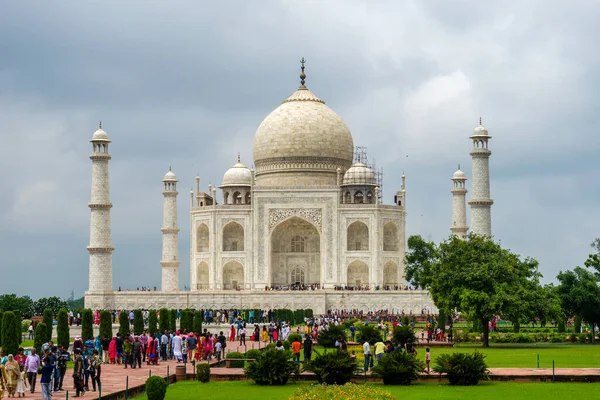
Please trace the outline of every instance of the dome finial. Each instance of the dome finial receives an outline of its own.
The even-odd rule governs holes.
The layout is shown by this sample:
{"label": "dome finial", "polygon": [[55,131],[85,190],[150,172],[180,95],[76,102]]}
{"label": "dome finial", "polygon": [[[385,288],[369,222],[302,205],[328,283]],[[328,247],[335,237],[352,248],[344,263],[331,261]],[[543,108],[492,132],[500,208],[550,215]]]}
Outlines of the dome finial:
{"label": "dome finial", "polygon": [[172,171],[171,166],[170,164],[169,167],[169,171]]}
{"label": "dome finial", "polygon": [[99,129],[102,129],[102,124],[100,119],[99,124]]}
{"label": "dome finial", "polygon": [[306,89],[305,82],[305,80],[306,76],[304,72],[305,68],[305,61],[304,57],[302,57],[301,62],[301,72],[300,76],[301,80],[301,84],[300,89]]}
{"label": "dome finial", "polygon": [[479,121],[479,125],[482,126],[482,118],[480,115]]}
{"label": "dome finial", "polygon": [[461,170],[460,165],[459,163],[458,166],[458,170]]}
{"label": "dome finial", "polygon": [[240,163],[241,163],[240,154],[238,151],[237,156],[237,162]]}

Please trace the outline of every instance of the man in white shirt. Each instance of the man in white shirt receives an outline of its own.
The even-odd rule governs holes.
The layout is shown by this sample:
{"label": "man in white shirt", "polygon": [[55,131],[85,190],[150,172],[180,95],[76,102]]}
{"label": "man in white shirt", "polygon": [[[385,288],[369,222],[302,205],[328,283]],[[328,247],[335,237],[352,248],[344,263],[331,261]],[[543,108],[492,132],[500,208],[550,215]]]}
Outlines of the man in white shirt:
{"label": "man in white shirt", "polygon": [[363,345],[364,361],[364,371],[365,373],[368,371],[371,354],[371,352],[370,345],[368,341],[365,341]]}

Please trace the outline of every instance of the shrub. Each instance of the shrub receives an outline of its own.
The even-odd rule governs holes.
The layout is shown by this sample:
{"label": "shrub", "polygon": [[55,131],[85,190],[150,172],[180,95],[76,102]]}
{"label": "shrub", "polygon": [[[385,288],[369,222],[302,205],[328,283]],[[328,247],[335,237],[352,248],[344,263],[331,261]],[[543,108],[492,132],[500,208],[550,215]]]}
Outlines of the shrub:
{"label": "shrub", "polygon": [[210,381],[210,364],[208,363],[198,363],[196,366],[196,379],[201,382],[206,383]]}
{"label": "shrub", "polygon": [[[240,352],[231,352],[226,355],[227,359],[231,358],[238,359],[242,359],[244,358],[244,354]],[[231,361],[230,363],[230,367],[233,368],[243,368],[244,366],[244,361],[242,360],[238,360],[240,361]]]}
{"label": "shrub", "polygon": [[34,348],[37,350],[35,351],[39,354],[43,354],[41,352],[42,345],[46,342],[47,328],[45,324],[46,323],[40,322],[36,327],[34,333]]}
{"label": "shrub", "polygon": [[181,312],[179,327],[182,332],[188,330],[189,323],[190,321],[189,314],[189,310],[185,309],[184,308]]}
{"label": "shrub", "polygon": [[344,322],[343,324],[346,329],[348,329],[353,325],[358,322],[361,322],[361,320],[357,318],[353,318]]}
{"label": "shrub", "polygon": [[410,325],[410,320],[409,316],[403,316],[401,320],[401,322],[403,326],[407,326]]}
{"label": "shrub", "polygon": [[130,329],[128,313],[124,311],[121,311],[118,316],[119,326],[118,333],[120,333],[123,338],[129,335]]}
{"label": "shrub", "polygon": [[348,383],[342,386],[314,385],[305,385],[297,390],[290,400],[335,400],[342,399],[365,400],[394,400],[397,398],[390,393],[384,391],[379,388],[373,387],[368,384],[362,385],[357,385]]}
{"label": "shrub", "polygon": [[485,360],[485,355],[476,351],[472,354],[464,353],[443,354],[436,358],[436,364],[433,369],[436,373],[445,373],[447,376],[451,385],[476,385],[480,380],[489,379],[489,372]]}
{"label": "shrub", "polygon": [[144,329],[144,323],[142,311],[140,309],[136,309],[134,312],[133,330],[135,335],[140,335],[143,333]]}
{"label": "shrub", "polygon": [[44,335],[44,342],[48,342],[52,339],[53,315],[52,309],[48,308],[46,308],[43,312],[43,317],[42,321],[45,325],[46,329],[46,333]]}
{"label": "shrub", "polygon": [[588,337],[589,336],[585,333],[580,333],[579,335],[578,333],[579,342],[582,343],[586,343],[586,341]]}
{"label": "shrub", "polygon": [[188,309],[188,325],[186,329],[188,333],[189,332],[193,331],[194,327],[194,315],[195,317],[194,311]]}
{"label": "shrub", "polygon": [[259,385],[285,385],[293,372],[297,372],[299,368],[298,364],[290,359],[291,355],[290,351],[284,351],[273,349],[262,352],[258,358],[245,369],[245,374]]}
{"label": "shrub", "polygon": [[277,348],[276,347],[276,343],[270,343],[266,345],[265,350],[269,350]]}
{"label": "shrub", "polygon": [[150,376],[146,381],[145,386],[145,390],[148,400],[164,400],[166,394],[167,386],[165,379],[159,376]]}
{"label": "shrub", "polygon": [[372,345],[382,340],[382,333],[376,325],[364,325],[358,329],[357,340],[360,343],[364,343],[365,339]]}
{"label": "shrub", "polygon": [[382,377],[384,385],[408,385],[413,381],[418,379],[425,366],[424,362],[405,352],[395,351],[390,353],[386,353],[378,362],[376,366],[374,366],[372,370],[375,375]]}
{"label": "shrub", "polygon": [[154,310],[149,310],[148,327],[148,332],[151,334],[155,334],[157,331],[157,318],[156,311]]}
{"label": "shrub", "polygon": [[283,345],[285,350],[289,350],[291,347],[291,343],[287,340],[286,340],[282,342],[282,346]]}
{"label": "shrub", "polygon": [[346,340],[347,336],[345,331],[342,325],[329,325],[328,328],[320,331],[317,337],[318,344],[326,348],[335,348],[335,343],[340,337]]}
{"label": "shrub", "polygon": [[84,309],[81,314],[82,318],[81,327],[81,336],[84,342],[89,339],[93,337],[93,315],[91,309]]}
{"label": "shrub", "polygon": [[262,353],[261,350],[257,349],[251,349],[246,352],[245,357],[247,359],[256,359],[261,356]]}
{"label": "shrub", "polygon": [[314,372],[319,383],[334,384],[342,385],[350,381],[355,372],[359,370],[358,365],[356,360],[353,360],[348,352],[340,351],[333,351],[322,354],[314,350],[315,357],[305,366],[305,370]]}
{"label": "shrub", "polygon": [[169,317],[170,315],[170,329],[175,332],[177,329],[177,313],[178,315],[177,309],[173,309],[175,310],[170,310]]}
{"label": "shrub", "polygon": [[201,311],[197,311],[194,313],[193,324],[193,331],[197,333],[202,333],[203,319],[203,315]]}
{"label": "shrub", "polygon": [[300,334],[296,333],[292,333],[288,335],[288,340],[291,344],[292,343],[297,340],[302,343],[302,337]]}
{"label": "shrub", "polygon": [[159,332],[164,333],[164,332],[169,330],[170,324],[170,319],[169,310],[166,308],[161,308],[159,311]]}
{"label": "shrub", "polygon": [[12,354],[17,354],[18,349],[19,345],[17,338],[15,334],[16,330],[15,326],[19,326],[14,313],[10,311],[4,312],[3,317],[1,322],[2,330],[1,334],[2,336],[2,344],[5,355]]}
{"label": "shrub", "polygon": [[57,321],[57,344],[60,346],[65,346],[65,349],[69,347],[70,340],[68,318],[68,311],[65,309],[60,309],[58,314]]}
{"label": "shrub", "polygon": [[22,333],[23,331],[21,325],[22,316],[21,315],[21,311],[17,310],[13,311],[13,312],[15,316],[15,322],[16,320],[15,328],[15,332],[18,346],[22,343]]}
{"label": "shrub", "polygon": [[415,343],[417,340],[414,333],[413,329],[409,326],[397,326],[392,333],[392,340],[393,344],[403,347],[408,343]]}
{"label": "shrub", "polygon": [[112,317],[110,311],[106,310],[102,310],[100,313],[100,319],[99,334],[101,338],[107,338],[111,339],[113,337],[112,322]]}

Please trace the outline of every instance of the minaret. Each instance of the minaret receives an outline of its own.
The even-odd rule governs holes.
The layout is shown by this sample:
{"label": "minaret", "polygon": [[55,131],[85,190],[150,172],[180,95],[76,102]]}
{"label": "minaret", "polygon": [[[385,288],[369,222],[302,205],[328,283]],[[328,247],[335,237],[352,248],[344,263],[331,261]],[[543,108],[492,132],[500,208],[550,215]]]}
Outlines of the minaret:
{"label": "minaret", "polygon": [[170,169],[161,181],[165,184],[163,193],[164,199],[163,226],[161,230],[163,234],[162,259],[161,263],[162,267],[161,291],[174,291],[179,290],[178,268],[180,263],[178,255],[178,235],[179,229],[177,225],[177,196],[176,185],[178,181],[177,177]]}
{"label": "minaret", "polygon": [[465,236],[468,230],[466,215],[466,195],[467,191],[465,184],[467,179],[463,171],[461,170],[459,165],[457,170],[454,174],[452,179],[453,183],[453,187],[451,191],[453,199],[452,206],[452,225],[450,228],[453,234],[461,238]]}
{"label": "minaret", "polygon": [[471,231],[476,234],[491,237],[491,206],[494,202],[490,197],[489,166],[489,159],[491,152],[488,148],[488,140],[491,139],[486,128],[483,126],[480,117],[480,122],[470,137],[473,141],[473,149],[470,154],[472,157],[472,196],[469,202],[471,209]]}
{"label": "minaret", "polygon": [[111,158],[108,149],[110,141],[100,122],[99,128],[93,135],[91,140],[93,153],[89,156],[92,161],[92,176],[91,199],[89,206],[91,211],[90,230],[90,243],[87,249],[90,255],[89,266],[89,292],[112,291],[112,253],[114,249],[112,245],[110,210],[112,206],[110,199],[108,162]]}

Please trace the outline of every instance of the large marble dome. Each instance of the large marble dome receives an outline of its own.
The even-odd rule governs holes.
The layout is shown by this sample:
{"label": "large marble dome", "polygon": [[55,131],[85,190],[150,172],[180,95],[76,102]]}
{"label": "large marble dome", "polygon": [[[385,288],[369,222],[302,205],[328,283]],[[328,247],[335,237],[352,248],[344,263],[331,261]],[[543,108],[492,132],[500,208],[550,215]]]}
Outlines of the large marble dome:
{"label": "large marble dome", "polygon": [[258,128],[254,137],[253,154],[256,171],[256,186],[305,186],[336,185],[338,167],[344,172],[352,165],[354,144],[350,131],[340,116],[331,109],[304,85],[304,76],[301,74],[302,82],[301,87],[265,118]]}

